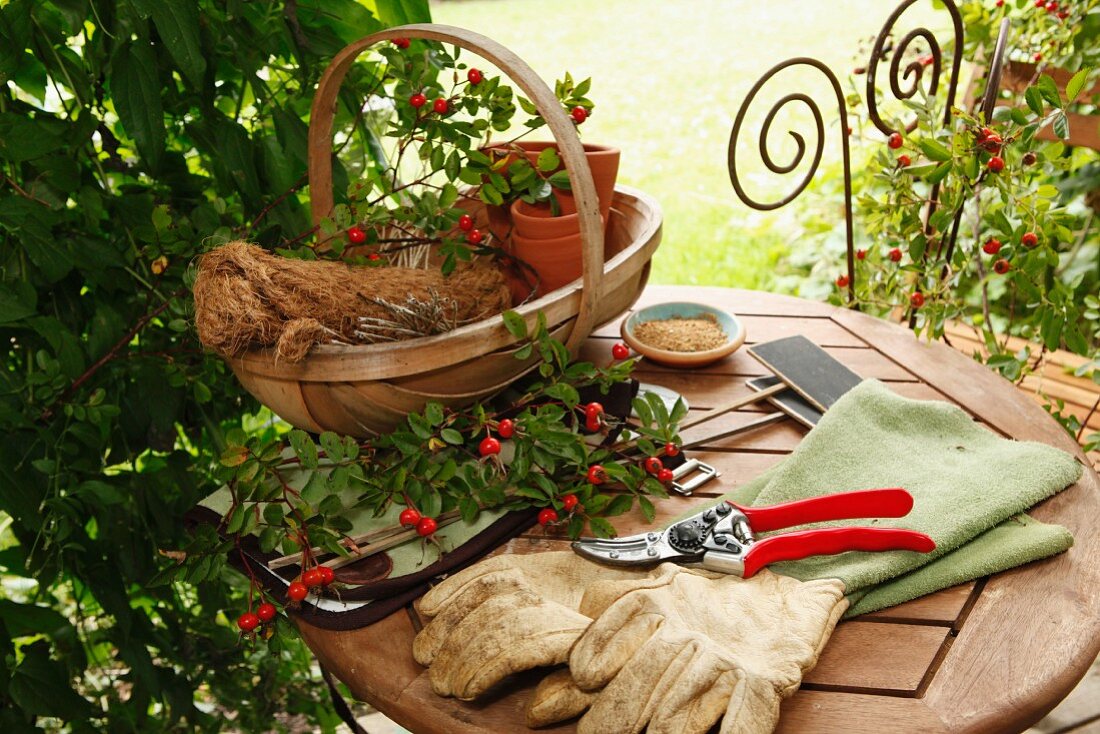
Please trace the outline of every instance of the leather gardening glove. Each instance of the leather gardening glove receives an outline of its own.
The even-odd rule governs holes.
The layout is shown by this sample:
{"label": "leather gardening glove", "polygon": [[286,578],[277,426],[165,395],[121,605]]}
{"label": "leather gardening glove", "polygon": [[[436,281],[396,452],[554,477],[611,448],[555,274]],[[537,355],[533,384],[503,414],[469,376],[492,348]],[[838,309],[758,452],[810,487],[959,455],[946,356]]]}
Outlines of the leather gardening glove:
{"label": "leather gardening glove", "polygon": [[413,653],[418,663],[430,667],[429,677],[434,693],[470,701],[484,693],[508,675],[533,668],[564,663],[573,644],[597,614],[627,591],[662,584],[679,569],[669,565],[654,569],[611,568],[585,560],[571,551],[514,555],[503,555],[484,560],[444,580],[421,599],[418,611],[432,619],[415,638]]}
{"label": "leather gardening glove", "polygon": [[547,679],[537,690],[532,710],[553,710],[576,714],[576,707],[590,701],[591,708],[578,724],[579,734],[617,734],[641,732],[648,725],[649,734],[706,732],[724,714],[721,733],[771,732],[778,722],[780,702],[797,689],[805,672],[811,670],[847,604],[840,580],[801,581],[763,571],[748,579],[673,566],[665,584],[624,594],[595,619],[576,644],[569,658],[570,671],[579,690],[599,692],[583,697],[560,672]]}

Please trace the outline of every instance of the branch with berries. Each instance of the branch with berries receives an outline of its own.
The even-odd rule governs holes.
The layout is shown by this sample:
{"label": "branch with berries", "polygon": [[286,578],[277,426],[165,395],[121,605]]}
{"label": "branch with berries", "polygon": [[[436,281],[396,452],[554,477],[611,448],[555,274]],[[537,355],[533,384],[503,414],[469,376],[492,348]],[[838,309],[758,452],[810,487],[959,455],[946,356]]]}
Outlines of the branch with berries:
{"label": "branch with berries", "polygon": [[[532,372],[499,398],[457,409],[430,402],[421,413],[410,414],[397,430],[363,441],[326,432],[315,438],[297,429],[279,437],[245,436],[243,432],[231,432],[216,471],[231,497],[217,533],[198,533],[179,564],[164,579],[209,562],[210,555],[238,552],[258,605],[238,619],[243,634],[267,633],[269,604],[240,547],[240,538],[253,534],[262,553],[283,552],[269,567],[297,566],[300,570],[286,592],[291,605],[340,583],[339,567],[397,544],[418,540],[447,552],[436,532],[455,522],[473,523],[483,511],[538,510],[537,521],[549,531],[577,537],[586,530],[598,536],[614,536],[610,518],[638,508],[648,522],[655,519],[654,499],[666,497],[673,475],[663,460],[680,454],[677,426],[688,411],[681,399],[670,406],[650,392],[626,402],[618,392],[626,391],[636,361],[624,344],[614,344],[606,364],[573,361],[563,344],[551,337],[541,313],[532,331],[520,315],[506,311],[505,324],[522,345],[515,357],[535,361]],[[355,537],[349,516],[396,516],[398,524]],[[622,417],[604,409],[603,395],[631,405],[633,417]]]}

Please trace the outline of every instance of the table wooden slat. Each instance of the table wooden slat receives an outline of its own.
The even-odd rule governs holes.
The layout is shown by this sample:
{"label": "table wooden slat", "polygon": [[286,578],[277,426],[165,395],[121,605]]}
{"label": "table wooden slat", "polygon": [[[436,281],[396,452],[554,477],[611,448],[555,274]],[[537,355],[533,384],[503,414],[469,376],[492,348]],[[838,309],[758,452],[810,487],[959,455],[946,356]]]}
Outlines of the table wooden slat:
{"label": "table wooden slat", "polygon": [[899,694],[914,694],[939,653],[950,632],[948,628],[926,625],[889,624],[855,620],[840,623],[823,651],[816,667],[804,678],[805,682],[821,686],[864,689]]}

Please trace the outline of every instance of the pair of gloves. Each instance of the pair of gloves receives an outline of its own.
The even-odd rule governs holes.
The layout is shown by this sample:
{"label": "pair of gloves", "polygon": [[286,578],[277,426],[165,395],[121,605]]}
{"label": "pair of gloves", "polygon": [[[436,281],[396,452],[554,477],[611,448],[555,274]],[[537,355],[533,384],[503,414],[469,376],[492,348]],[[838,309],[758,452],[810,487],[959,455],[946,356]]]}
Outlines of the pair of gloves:
{"label": "pair of gloves", "polygon": [[429,669],[430,683],[437,694],[467,700],[478,698],[514,672],[569,662],[569,667],[550,674],[539,685],[527,709],[527,725],[537,728],[585,713],[577,728],[582,734],[639,732],[705,734],[721,716],[723,732],[770,732],[777,724],[781,699],[791,695],[814,664],[846,606],[843,582],[834,579],[802,581],[764,571],[748,579],[665,563],[650,569],[613,568],[592,563],[569,551],[493,557],[452,576],[431,590],[420,602],[420,613],[432,618],[415,639],[414,658]]}

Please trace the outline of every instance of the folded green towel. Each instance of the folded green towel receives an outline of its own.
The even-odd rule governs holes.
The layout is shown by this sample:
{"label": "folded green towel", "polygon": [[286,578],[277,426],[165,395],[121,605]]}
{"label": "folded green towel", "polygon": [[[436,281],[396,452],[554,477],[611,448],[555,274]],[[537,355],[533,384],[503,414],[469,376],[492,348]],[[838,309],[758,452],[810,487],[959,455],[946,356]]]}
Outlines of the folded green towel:
{"label": "folded green towel", "polygon": [[1078,480],[1082,468],[1069,454],[1042,444],[1002,439],[976,423],[961,409],[943,402],[911,400],[897,396],[880,383],[868,379],[837,402],[785,461],[726,497],[742,504],[767,505],[842,491],[899,486],[914,494],[914,508],[906,518],[838,521],[821,525],[864,525],[908,528],[930,534],[938,545],[930,555],[904,551],[819,556],[771,566],[772,570],[802,579],[834,577],[844,580],[854,605],[850,615],[866,613],[978,577],[1061,552],[1073,543],[1068,531],[1026,518],[1003,522]]}

